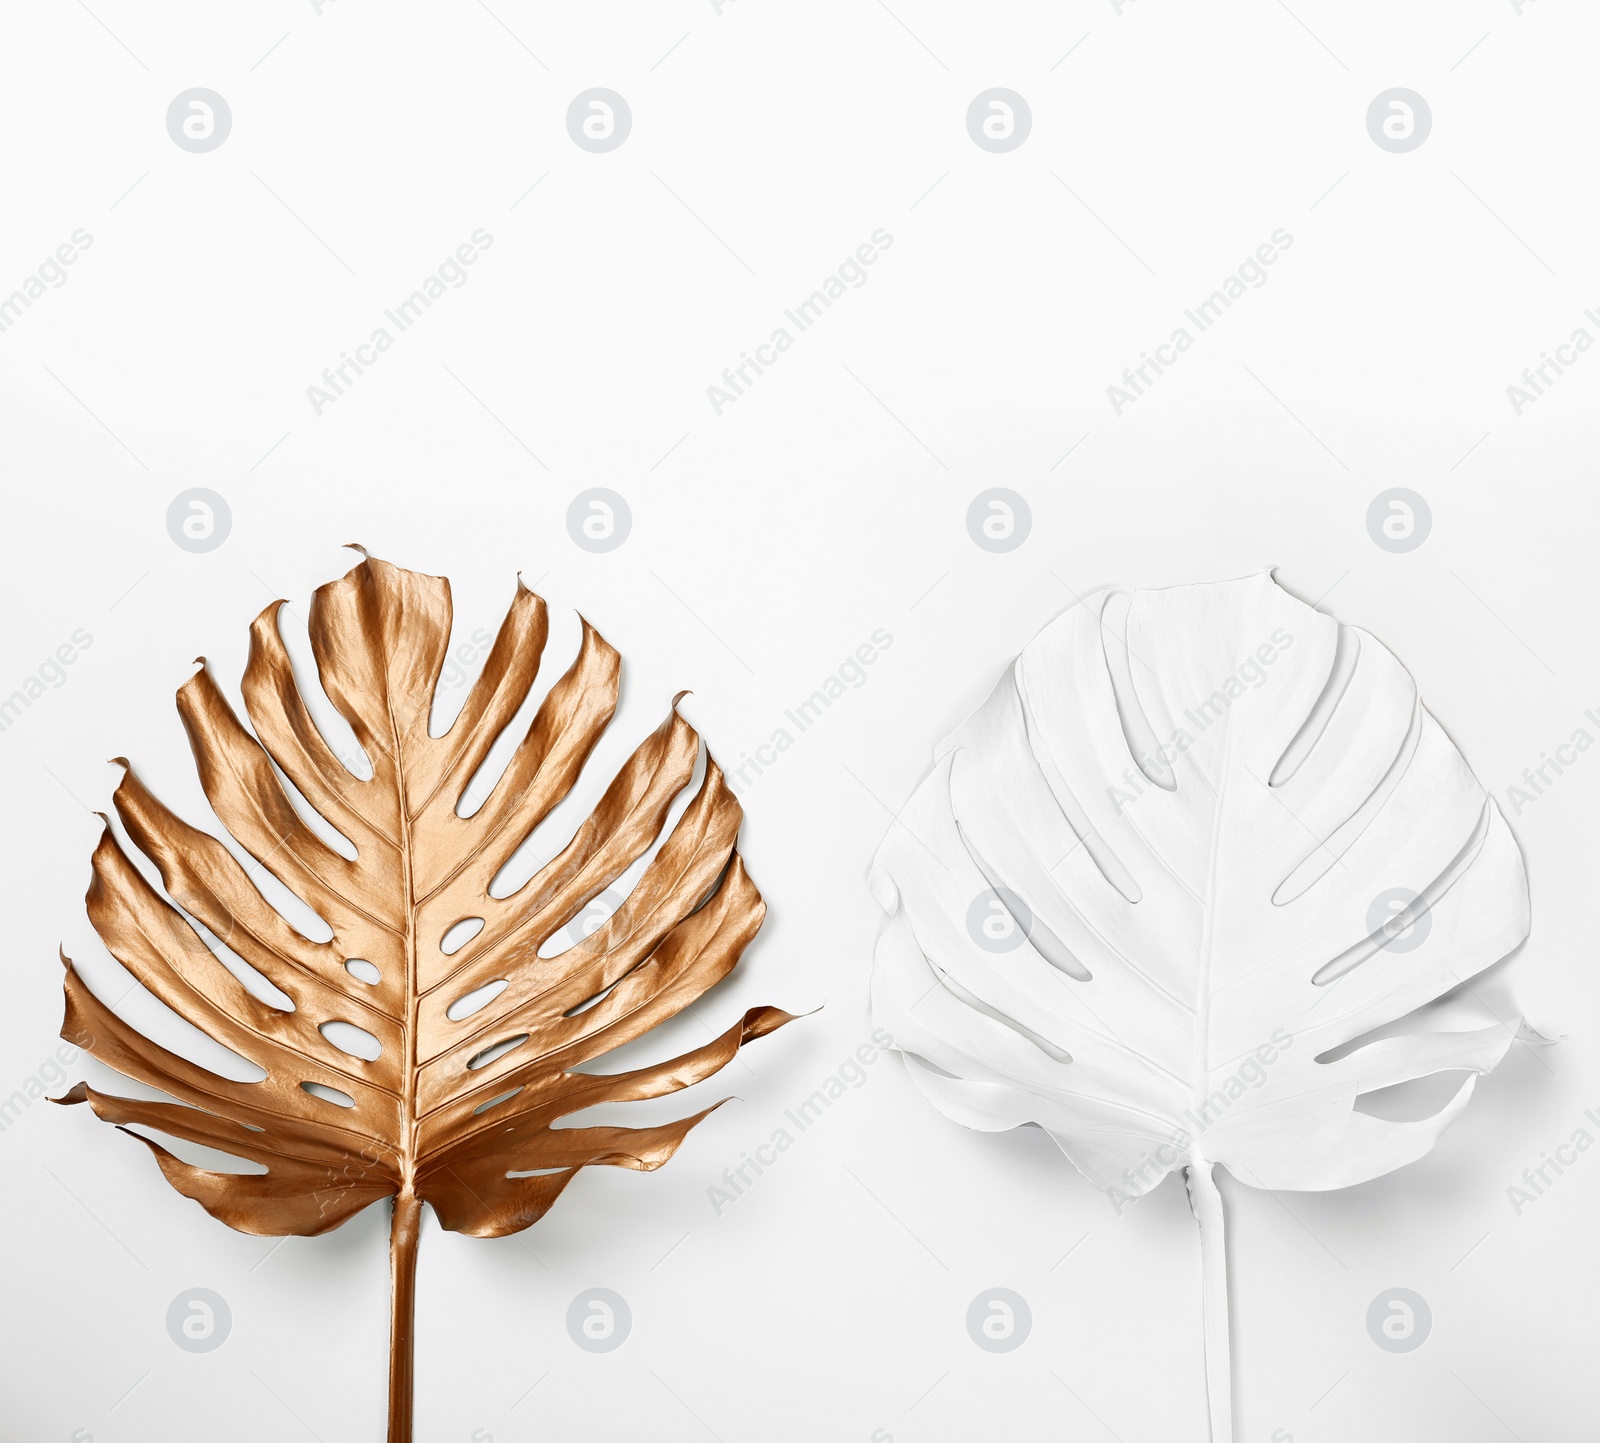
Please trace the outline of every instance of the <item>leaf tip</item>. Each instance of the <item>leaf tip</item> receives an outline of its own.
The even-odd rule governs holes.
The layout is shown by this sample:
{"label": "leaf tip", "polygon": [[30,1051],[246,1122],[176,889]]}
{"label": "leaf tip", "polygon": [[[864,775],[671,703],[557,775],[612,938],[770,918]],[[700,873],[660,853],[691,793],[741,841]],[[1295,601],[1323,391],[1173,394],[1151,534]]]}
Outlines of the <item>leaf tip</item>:
{"label": "leaf tip", "polygon": [[1544,1047],[1556,1046],[1569,1040],[1568,1035],[1564,1033],[1553,1036],[1547,1035],[1528,1022],[1525,1017],[1518,1017],[1516,1021],[1513,1040]]}
{"label": "leaf tip", "polygon": [[366,548],[360,543],[345,543],[343,549],[352,549],[357,551],[362,555],[364,559],[371,560],[370,554]]}
{"label": "leaf tip", "polygon": [[811,1015],[821,1007],[804,1014],[792,1014],[782,1009],[769,1006],[763,1006],[748,1010],[741,1020],[739,1046],[743,1047],[772,1033],[791,1022]]}

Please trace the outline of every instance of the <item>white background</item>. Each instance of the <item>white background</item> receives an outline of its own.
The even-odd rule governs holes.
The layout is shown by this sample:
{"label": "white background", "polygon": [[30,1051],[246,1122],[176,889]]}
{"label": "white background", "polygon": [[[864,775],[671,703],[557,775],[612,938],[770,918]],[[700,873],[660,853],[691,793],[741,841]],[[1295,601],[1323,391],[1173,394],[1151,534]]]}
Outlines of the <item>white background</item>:
{"label": "white background", "polygon": [[[656,1175],[593,1168],[530,1233],[490,1243],[424,1229],[417,1318],[420,1439],[1202,1440],[1198,1238],[1176,1179],[1120,1218],[1035,1129],[980,1136],[939,1118],[886,1058],[720,1217],[707,1191],[867,1038],[866,983],[878,916],[862,879],[873,848],[943,736],[1043,622],[1097,584],[1167,585],[1261,571],[1391,645],[1513,824],[1533,881],[1534,934],[1497,986],[1562,1046],[1514,1050],[1431,1157],[1344,1194],[1261,1194],[1229,1181],[1239,1439],[1562,1443],[1589,1434],[1600,1156],[1588,1154],[1518,1218],[1506,1190],[1600,1105],[1592,928],[1597,752],[1514,816],[1505,790],[1600,704],[1593,630],[1593,355],[1517,416],[1505,390],[1596,305],[1592,15],[1571,0],[1418,5],[1074,0],[1058,5],[670,0],[652,5],[270,3],[238,8],[97,0],[13,8],[6,21],[3,294],[82,226],[94,243],[0,339],[6,504],[0,694],[19,686],[79,627],[93,643],[0,738],[8,928],[0,1096],[40,1075],[61,1019],[59,945],[121,997],[81,901],[118,753],[188,818],[211,825],[169,697],[202,652],[232,693],[255,612],[341,573],[344,541],[454,581],[459,633],[496,625],[520,569],[553,604],[552,667],[563,665],[579,607],[626,657],[626,702],[585,783],[587,799],[684,685],[687,715],[732,766],[880,626],[894,641],[855,688],[746,792],[745,853],[772,913],[739,973],[697,1007],[719,1029],[756,1002],[824,1010],[754,1047],[701,1093],[737,1093]],[[165,1186],[144,1150],[88,1115],[34,1104],[0,1135],[5,1441],[380,1439],[387,1346],[386,1208],[283,1246],[231,1232]],[[1105,390],[1279,226],[1294,244],[1223,320],[1120,417]],[[305,390],[479,226],[494,244],[412,331],[318,417]],[[880,226],[894,244],[820,323],[719,417],[705,390]],[[584,1354],[567,1337],[566,1306],[591,1285],[628,1298],[634,1332],[616,1353]],[[1422,1293],[1435,1319],[1422,1349],[1392,1356],[1367,1337],[1367,1304],[1393,1285]],[[168,1340],[166,1307],[194,1285],[225,1296],[234,1320],[223,1348],[192,1356]],[[1020,549],[995,556],[968,539],[966,506],[991,485],[1026,496],[1034,525]],[[591,155],[567,135],[567,103],[591,85],[626,96],[634,127],[620,149]],[[1026,96],[1034,127],[1018,150],[991,155],[968,138],[966,106],[991,85]],[[568,502],[593,485],[625,495],[634,525],[620,549],[594,556],[567,535]],[[234,125],[220,149],[191,155],[168,138],[168,103],[193,85],[225,95]],[[993,1285],[1030,1300],[1033,1334],[1003,1357],[969,1341],[966,1306]],[[1434,128],[1412,153],[1389,154],[1367,134],[1368,102],[1394,85],[1426,96]],[[168,539],[168,503],[195,485],[225,496],[233,526],[221,548],[193,555]],[[1433,531],[1406,555],[1373,544],[1366,507],[1392,485],[1427,497]]]}

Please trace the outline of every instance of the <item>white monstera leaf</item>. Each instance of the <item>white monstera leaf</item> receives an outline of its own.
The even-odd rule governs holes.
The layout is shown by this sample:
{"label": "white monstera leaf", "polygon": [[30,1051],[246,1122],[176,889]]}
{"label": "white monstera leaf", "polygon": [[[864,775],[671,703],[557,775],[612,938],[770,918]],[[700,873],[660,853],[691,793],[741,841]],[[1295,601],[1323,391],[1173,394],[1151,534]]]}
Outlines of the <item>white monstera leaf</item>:
{"label": "white monstera leaf", "polygon": [[1522,940],[1530,927],[1526,875],[1509,827],[1444,731],[1421,704],[1412,678],[1382,642],[1300,603],[1266,575],[1162,590],[1100,591],[1059,616],[1028,644],[978,711],[938,748],[935,766],[900,814],[873,863],[872,888],[890,917],[875,954],[873,1020],[892,1033],[921,1092],[954,1121],[989,1131],[1035,1123],[1047,1130],[1081,1172],[1121,1204],[1185,1169],[1205,1253],[1207,1369],[1214,1439],[1231,1439],[1221,1204],[1212,1165],[1257,1188],[1323,1190],[1361,1183],[1424,1156],[1471,1097],[1474,1075],[1434,1117],[1392,1122],[1356,1109],[1362,1094],[1441,1071],[1488,1072],[1514,1041],[1514,1026],[1452,1033],[1412,1028],[1346,1048],[1489,968]]}

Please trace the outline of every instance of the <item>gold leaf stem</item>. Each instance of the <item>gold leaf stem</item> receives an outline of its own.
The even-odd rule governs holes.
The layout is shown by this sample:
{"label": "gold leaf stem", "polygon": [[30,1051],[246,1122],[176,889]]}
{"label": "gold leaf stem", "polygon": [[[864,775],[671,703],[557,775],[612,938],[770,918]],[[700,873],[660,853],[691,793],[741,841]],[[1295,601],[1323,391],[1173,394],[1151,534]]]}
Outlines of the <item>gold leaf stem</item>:
{"label": "gold leaf stem", "polygon": [[422,1203],[408,1187],[394,1197],[391,1232],[391,1333],[388,1443],[412,1443],[415,1286]]}

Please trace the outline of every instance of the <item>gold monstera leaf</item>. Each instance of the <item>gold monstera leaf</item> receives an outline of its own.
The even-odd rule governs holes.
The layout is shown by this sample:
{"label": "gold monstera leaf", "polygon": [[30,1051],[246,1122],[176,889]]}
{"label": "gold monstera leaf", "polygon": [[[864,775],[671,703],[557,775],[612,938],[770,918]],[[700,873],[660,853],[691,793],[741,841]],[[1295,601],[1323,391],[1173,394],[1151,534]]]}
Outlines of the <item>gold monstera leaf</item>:
{"label": "gold monstera leaf", "polygon": [[[422,1203],[449,1229],[487,1238],[517,1232],[541,1218],[581,1167],[602,1164],[650,1171],[665,1162],[707,1110],[656,1127],[556,1126],[562,1118],[596,1105],[674,1093],[719,1071],[743,1045],[792,1019],[778,1008],[754,1008],[705,1046],[657,1065],[611,1074],[577,1070],[674,1016],[732,971],[766,909],[735,848],[742,811],[709,755],[700,787],[617,911],[582,941],[550,957],[540,949],[658,840],[672,802],[693,780],[700,740],[676,710],[632,754],[565,847],[510,896],[491,896],[491,880],[571,789],[617,706],[620,656],[586,621],[576,659],[546,696],[488,799],[468,817],[457,813],[463,793],[534,684],[548,630],[545,602],[521,585],[457,720],[443,736],[429,735],[429,716],[452,630],[449,582],[369,558],[314,594],[308,629],[322,687],[370,759],[370,779],[354,776],[320,734],[297,687],[272,605],[255,620],[243,686],[252,736],[204,667],[178,690],[177,703],[211,807],[237,843],[328,924],[330,940],[314,942],[287,923],[220,840],[176,817],[127,769],[113,800],[128,837],[151,859],[180,911],[145,880],[108,826],[94,853],[88,915],[112,955],[162,1003],[266,1074],[257,1082],[233,1082],[154,1043],[111,1012],[67,961],[64,1037],[175,1102],[117,1098],[79,1083],[65,1098],[124,1128],[144,1127],[266,1167],[253,1175],[194,1167],[142,1136],[171,1185],[231,1227],[258,1235],[320,1235],[376,1201],[393,1197],[390,1443],[410,1440],[414,1277]],[[187,918],[192,916],[291,1001],[292,1011],[259,1000],[224,964]],[[329,845],[303,820],[278,777],[280,769],[307,803],[353,846],[353,858]],[[468,919],[482,919],[475,936],[447,955],[440,941]]]}

